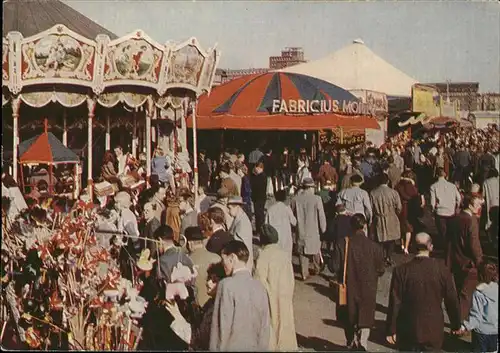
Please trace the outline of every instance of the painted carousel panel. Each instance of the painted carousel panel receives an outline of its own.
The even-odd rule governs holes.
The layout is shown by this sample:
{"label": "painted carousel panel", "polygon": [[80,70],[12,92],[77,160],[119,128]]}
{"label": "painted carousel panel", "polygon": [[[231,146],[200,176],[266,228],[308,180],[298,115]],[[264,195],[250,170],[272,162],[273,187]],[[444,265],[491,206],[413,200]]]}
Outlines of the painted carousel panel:
{"label": "painted carousel panel", "polygon": [[197,87],[205,59],[204,55],[201,52],[196,45],[187,45],[174,51],[171,56],[170,60],[169,71],[166,82],[169,84],[185,84]]}
{"label": "painted carousel panel", "polygon": [[129,107],[134,108],[142,107],[148,98],[148,95],[136,93],[124,92],[111,92],[109,93],[104,93],[98,96],[97,100],[100,105],[104,107],[110,108],[116,106],[118,103],[122,102],[126,103]]}
{"label": "painted carousel panel", "polygon": [[104,68],[104,81],[107,86],[115,84],[117,80],[121,84],[125,84],[125,81],[133,81],[141,85],[151,86],[155,88],[159,82],[162,65],[161,65],[164,54],[164,48],[154,46],[145,39],[141,38],[131,38],[115,44],[111,43],[108,45]]}
{"label": "painted carousel panel", "polygon": [[60,33],[52,33],[44,35],[39,38],[36,36],[24,39],[21,48],[21,76],[23,81],[23,85],[39,83],[69,83],[91,85],[93,80],[94,72],[94,64],[97,44],[94,42],[77,38],[70,33],[65,33],[63,28]]}
{"label": "painted carousel panel", "polygon": [[219,53],[214,49],[209,55],[206,60],[205,66],[201,77],[200,84],[200,88],[203,90],[210,91],[215,74],[216,65],[218,64]]}

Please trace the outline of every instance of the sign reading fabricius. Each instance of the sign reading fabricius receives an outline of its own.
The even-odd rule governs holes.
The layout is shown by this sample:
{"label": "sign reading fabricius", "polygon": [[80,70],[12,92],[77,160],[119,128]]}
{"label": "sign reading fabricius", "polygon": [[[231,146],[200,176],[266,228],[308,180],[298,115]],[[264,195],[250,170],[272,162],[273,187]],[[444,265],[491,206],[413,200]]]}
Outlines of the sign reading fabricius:
{"label": "sign reading fabricius", "polygon": [[341,102],[338,100],[291,100],[273,100],[272,113],[298,114],[331,113],[339,113],[361,115],[374,115],[376,111],[376,106],[358,101],[350,101],[344,100]]}

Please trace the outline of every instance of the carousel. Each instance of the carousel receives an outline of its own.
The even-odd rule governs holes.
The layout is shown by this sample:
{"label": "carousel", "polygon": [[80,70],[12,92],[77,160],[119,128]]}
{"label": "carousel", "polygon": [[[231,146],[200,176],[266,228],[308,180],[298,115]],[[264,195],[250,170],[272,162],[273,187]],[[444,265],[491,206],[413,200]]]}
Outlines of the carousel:
{"label": "carousel", "polygon": [[[139,29],[121,38],[112,38],[107,34],[100,34],[95,38],[86,38],[61,23],[39,33],[25,37],[18,31],[3,32],[2,105],[6,130],[11,129],[11,139],[4,134],[2,145],[12,144],[11,172],[14,179],[25,185],[26,180],[20,180],[19,147],[22,142],[20,131],[27,125],[43,128],[43,121],[46,117],[51,130],[58,128],[62,131],[62,144],[74,150],[79,147],[69,145],[80,139],[80,157],[85,163],[78,169],[82,175],[90,196],[99,174],[100,158],[119,144],[132,161],[143,155],[145,161],[144,171],[146,183],[151,175],[151,162],[154,147],[161,147],[172,159],[178,169],[189,172],[189,157],[186,145],[186,115],[192,112],[198,96],[210,90],[220,54],[215,48],[203,50],[194,37],[180,43],[169,42],[160,44]],[[113,128],[117,129],[115,143],[111,145]]]}

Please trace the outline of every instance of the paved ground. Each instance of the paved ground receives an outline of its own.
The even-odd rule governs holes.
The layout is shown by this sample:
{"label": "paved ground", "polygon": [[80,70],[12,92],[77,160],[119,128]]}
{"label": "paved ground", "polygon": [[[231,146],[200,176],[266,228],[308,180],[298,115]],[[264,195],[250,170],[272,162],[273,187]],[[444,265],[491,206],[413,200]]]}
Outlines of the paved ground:
{"label": "paved ground", "polygon": [[[296,268],[296,279],[294,305],[296,329],[299,347],[305,351],[345,351],[345,335],[336,320],[335,305],[330,298],[330,291],[328,284],[329,270],[325,269],[324,273],[314,277],[304,282],[298,279]],[[385,322],[388,303],[388,297],[391,278],[392,268],[388,268],[385,273],[379,280],[375,328],[371,332],[368,347],[368,351],[379,352],[387,352],[394,351],[394,347],[392,347],[385,342]],[[445,322],[446,320],[444,350],[449,352],[470,351],[470,338],[457,338],[450,335],[447,316],[445,312]],[[426,210],[422,219],[427,231],[432,235],[436,232],[431,214]],[[410,260],[412,256],[405,256],[401,254],[395,254],[394,259],[398,265]],[[294,264],[298,266],[298,259],[294,258]],[[488,244],[483,244],[483,249],[487,248]]]}

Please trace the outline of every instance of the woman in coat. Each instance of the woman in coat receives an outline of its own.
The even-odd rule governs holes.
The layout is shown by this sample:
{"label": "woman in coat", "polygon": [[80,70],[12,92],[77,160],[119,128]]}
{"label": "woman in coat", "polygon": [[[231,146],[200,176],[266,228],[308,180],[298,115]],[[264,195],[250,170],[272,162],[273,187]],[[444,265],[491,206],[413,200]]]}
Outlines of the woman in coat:
{"label": "woman in coat", "polygon": [[405,171],[402,175],[401,181],[397,184],[395,189],[398,193],[401,199],[402,206],[402,210],[399,216],[401,228],[401,233],[405,235],[404,244],[402,241],[401,247],[404,253],[408,255],[411,235],[414,231],[414,225],[416,224],[420,206],[420,196],[414,180],[410,171]]}
{"label": "woman in coat", "polygon": [[280,351],[294,351],[298,348],[296,336],[293,309],[294,279],[293,267],[288,254],[277,244],[278,240],[278,233],[276,229],[270,225],[264,224],[261,230],[261,241],[264,246],[260,254],[256,264],[255,278],[259,280],[266,289],[269,299],[272,332],[270,342],[269,350]]}
{"label": "woman in coat", "polygon": [[270,225],[276,229],[278,234],[278,239],[277,244],[289,255],[291,260],[293,244],[292,231],[292,226],[297,226],[297,221],[290,207],[283,202],[286,200],[286,190],[281,190],[276,192],[275,197],[277,202],[269,208],[266,217],[266,224]]}

